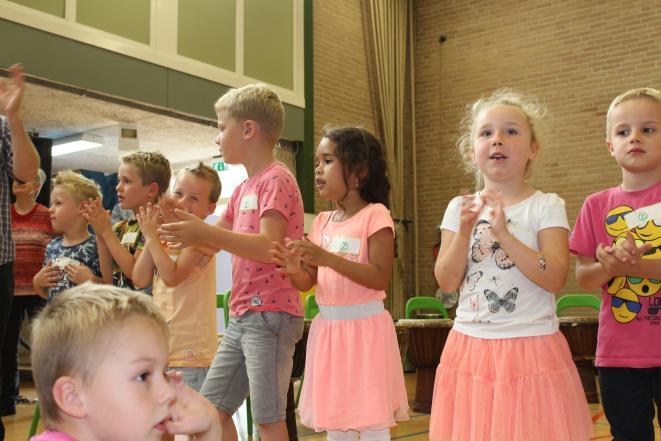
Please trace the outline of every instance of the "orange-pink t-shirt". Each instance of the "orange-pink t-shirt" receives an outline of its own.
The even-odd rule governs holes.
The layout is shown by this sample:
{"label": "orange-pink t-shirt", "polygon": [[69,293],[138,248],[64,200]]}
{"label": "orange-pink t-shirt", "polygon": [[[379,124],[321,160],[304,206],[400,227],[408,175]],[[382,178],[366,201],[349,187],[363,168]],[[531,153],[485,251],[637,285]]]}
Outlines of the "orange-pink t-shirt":
{"label": "orange-pink t-shirt", "polygon": [[[275,210],[287,219],[287,237],[293,240],[302,238],[304,225],[302,199],[294,176],[282,163],[275,161],[259,173],[249,178],[238,186],[233,193],[224,214],[224,220],[230,224],[233,232],[256,234],[260,233],[260,219],[268,210]],[[293,287],[289,279],[278,273],[276,264],[264,263],[232,255],[232,294],[230,300],[230,315],[240,316],[249,311],[285,312],[297,316],[303,316],[303,311],[298,290]]]}
{"label": "orange-pink t-shirt", "polygon": [[[372,203],[365,207],[349,219],[339,222],[333,222],[334,211],[320,213],[314,220],[309,237],[311,241],[325,249],[354,262],[369,263],[368,244],[368,238],[383,228],[388,228],[394,233],[394,225],[388,209],[380,203]],[[319,267],[317,275],[316,300],[318,304],[327,305],[347,305],[367,303],[385,298],[385,291],[369,289],[353,281],[328,267]]]}

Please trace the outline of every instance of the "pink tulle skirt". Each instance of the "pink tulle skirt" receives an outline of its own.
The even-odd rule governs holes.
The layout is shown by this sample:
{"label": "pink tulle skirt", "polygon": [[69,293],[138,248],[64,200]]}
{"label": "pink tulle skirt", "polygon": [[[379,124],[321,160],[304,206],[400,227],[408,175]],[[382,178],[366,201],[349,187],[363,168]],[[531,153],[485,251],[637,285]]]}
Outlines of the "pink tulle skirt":
{"label": "pink tulle skirt", "polygon": [[408,420],[408,403],[400,354],[393,322],[389,312],[385,312],[365,318],[338,320],[326,320],[319,315],[312,321],[307,345],[305,373],[299,408],[301,423],[317,431],[332,430],[376,430],[395,426],[395,421]]}
{"label": "pink tulle skirt", "polygon": [[583,389],[566,340],[560,332],[551,335],[502,339],[484,339],[471,337],[452,330],[447,340],[436,375],[430,424],[430,441],[585,441],[590,439],[593,429],[590,413]]}

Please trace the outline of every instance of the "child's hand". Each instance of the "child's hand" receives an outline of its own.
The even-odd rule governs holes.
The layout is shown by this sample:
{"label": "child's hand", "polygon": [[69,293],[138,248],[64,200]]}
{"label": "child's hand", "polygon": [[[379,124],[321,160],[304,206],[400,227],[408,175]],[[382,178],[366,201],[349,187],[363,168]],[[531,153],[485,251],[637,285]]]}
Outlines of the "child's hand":
{"label": "child's hand", "polygon": [[112,228],[112,225],[109,212],[103,209],[101,202],[99,198],[95,199],[91,199],[91,198],[81,204],[80,210],[80,214],[89,222],[97,236],[101,236],[105,231]]}
{"label": "child's hand", "polygon": [[68,277],[74,284],[79,285],[87,281],[93,280],[95,277],[90,268],[85,265],[81,263],[79,264],[67,264],[64,269],[64,271]]}
{"label": "child's hand", "polygon": [[170,376],[175,392],[175,400],[170,410],[170,420],[165,423],[166,430],[171,434],[192,435],[203,436],[209,439],[220,439],[220,425],[218,413],[214,406],[205,398],[197,392],[186,385],[181,381],[180,376],[174,375]]}
{"label": "child's hand", "polygon": [[507,219],[502,206],[502,198],[500,193],[489,190],[484,190],[481,194],[481,198],[484,203],[490,207],[489,214],[489,223],[491,227],[491,233],[495,241],[496,240],[502,240],[509,232],[507,225]]}
{"label": "child's hand", "polygon": [[62,274],[58,266],[53,265],[50,261],[46,266],[42,267],[40,271],[34,276],[33,280],[33,284],[36,288],[40,288],[46,290],[49,288],[57,286],[57,282],[62,278]]}
{"label": "child's hand", "polygon": [[159,218],[160,211],[158,206],[154,206],[149,202],[145,208],[141,206],[136,214],[136,218],[139,224],[140,230],[146,239],[157,239],[157,230],[160,225]]}
{"label": "child's hand", "polygon": [[179,220],[175,214],[175,210],[177,206],[176,200],[169,194],[165,194],[159,201],[159,207],[162,219],[162,223],[171,223],[176,222]]}
{"label": "child's hand", "polygon": [[157,230],[161,240],[168,242],[171,249],[182,249],[193,246],[198,247],[204,247],[207,238],[205,232],[207,224],[201,219],[184,211],[177,209],[175,214],[179,220],[179,222],[163,224]]}
{"label": "child's hand", "polygon": [[301,256],[292,252],[284,245],[278,242],[273,242],[271,250],[272,261],[279,267],[277,272],[289,274],[296,274],[302,271],[301,262]]}
{"label": "child's hand", "polygon": [[300,256],[301,261],[311,266],[319,267],[320,266],[329,266],[335,256],[335,255],[314,244],[306,237],[301,240],[290,241],[287,245],[287,249],[294,255]]}
{"label": "child's hand", "polygon": [[648,244],[637,245],[633,236],[630,232],[627,232],[625,239],[609,248],[612,250],[612,255],[616,257],[620,262],[634,266],[636,266],[640,261],[644,253],[651,249],[652,245]]}
{"label": "child's hand", "polygon": [[14,64],[9,68],[10,72],[11,81],[0,80],[0,110],[11,118],[18,114],[22,100],[24,89],[24,78],[22,66],[19,64]]}
{"label": "child's hand", "polygon": [[460,219],[459,234],[460,234],[466,237],[470,237],[474,226],[478,219],[481,210],[484,204],[481,199],[477,199],[472,195],[462,194],[462,202],[460,214]]}

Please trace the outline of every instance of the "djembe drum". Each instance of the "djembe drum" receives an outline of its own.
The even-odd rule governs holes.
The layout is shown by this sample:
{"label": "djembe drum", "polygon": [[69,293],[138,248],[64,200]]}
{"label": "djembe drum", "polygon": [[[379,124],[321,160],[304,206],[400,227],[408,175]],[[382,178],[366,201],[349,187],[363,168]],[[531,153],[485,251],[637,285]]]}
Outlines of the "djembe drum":
{"label": "djembe drum", "polygon": [[293,359],[292,373],[287,396],[286,421],[289,438],[291,440],[298,440],[295,413],[296,409],[295,404],[295,397],[293,385],[295,381],[302,377],[304,372],[307,343],[311,321],[312,320],[304,320],[304,330],[302,338],[296,343]]}
{"label": "djembe drum", "polygon": [[445,319],[401,319],[396,322],[396,330],[406,329],[406,354],[410,362],[416,369],[416,390],[412,408],[415,412],[431,413],[431,407],[436,369],[439,363],[441,354],[448,336],[453,324],[453,320]]}
{"label": "djembe drum", "polygon": [[581,380],[588,403],[599,403],[599,399],[596,386],[594,367],[594,363],[597,343],[598,323],[598,317],[560,317],[560,330],[566,338]]}

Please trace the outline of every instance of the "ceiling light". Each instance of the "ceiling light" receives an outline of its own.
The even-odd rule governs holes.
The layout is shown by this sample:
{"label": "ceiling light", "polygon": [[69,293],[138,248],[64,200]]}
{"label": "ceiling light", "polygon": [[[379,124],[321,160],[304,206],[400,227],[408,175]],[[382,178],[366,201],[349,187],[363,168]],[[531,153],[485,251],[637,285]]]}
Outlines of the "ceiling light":
{"label": "ceiling light", "polygon": [[52,156],[55,157],[100,147],[104,144],[102,137],[85,133],[75,135],[54,140],[52,151]]}

